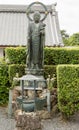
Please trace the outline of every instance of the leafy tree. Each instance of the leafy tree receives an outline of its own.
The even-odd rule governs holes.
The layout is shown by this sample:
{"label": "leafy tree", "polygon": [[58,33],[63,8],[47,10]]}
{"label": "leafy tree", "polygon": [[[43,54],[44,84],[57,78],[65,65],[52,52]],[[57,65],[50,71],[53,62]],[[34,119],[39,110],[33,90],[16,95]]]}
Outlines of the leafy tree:
{"label": "leafy tree", "polygon": [[69,45],[72,46],[78,46],[79,44],[79,33],[74,33],[74,34],[70,36],[69,41]]}

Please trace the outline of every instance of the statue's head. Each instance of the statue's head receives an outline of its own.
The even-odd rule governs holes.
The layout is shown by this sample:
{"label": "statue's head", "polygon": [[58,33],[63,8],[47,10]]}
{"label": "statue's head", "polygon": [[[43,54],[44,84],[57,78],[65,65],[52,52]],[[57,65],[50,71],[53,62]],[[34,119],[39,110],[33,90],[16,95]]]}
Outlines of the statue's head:
{"label": "statue's head", "polygon": [[36,11],[33,16],[34,21],[38,23],[39,22],[41,17],[39,12],[37,11]]}

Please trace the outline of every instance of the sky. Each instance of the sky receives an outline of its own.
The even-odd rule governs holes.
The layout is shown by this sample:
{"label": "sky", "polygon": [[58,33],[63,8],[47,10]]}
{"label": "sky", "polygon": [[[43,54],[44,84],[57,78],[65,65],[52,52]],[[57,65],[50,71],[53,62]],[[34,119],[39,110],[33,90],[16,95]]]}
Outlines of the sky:
{"label": "sky", "polygon": [[[79,32],[79,0],[38,0],[39,1],[45,4],[50,4],[57,3],[56,9],[58,12],[59,22],[61,31],[62,29],[66,30],[69,35],[73,35],[71,34]],[[18,4],[23,5],[27,5],[33,2],[38,1],[36,0],[0,0],[0,4],[15,4],[20,5]]]}

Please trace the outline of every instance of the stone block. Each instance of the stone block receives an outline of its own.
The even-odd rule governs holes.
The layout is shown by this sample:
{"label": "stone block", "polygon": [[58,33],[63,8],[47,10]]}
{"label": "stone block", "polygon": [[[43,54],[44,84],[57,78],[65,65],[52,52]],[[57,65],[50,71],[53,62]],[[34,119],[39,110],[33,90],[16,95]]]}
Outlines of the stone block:
{"label": "stone block", "polygon": [[40,129],[41,130],[41,122],[40,118],[37,114],[33,112],[29,113],[22,113],[21,111],[19,112],[18,113],[16,120],[16,126],[17,130],[39,130]]}

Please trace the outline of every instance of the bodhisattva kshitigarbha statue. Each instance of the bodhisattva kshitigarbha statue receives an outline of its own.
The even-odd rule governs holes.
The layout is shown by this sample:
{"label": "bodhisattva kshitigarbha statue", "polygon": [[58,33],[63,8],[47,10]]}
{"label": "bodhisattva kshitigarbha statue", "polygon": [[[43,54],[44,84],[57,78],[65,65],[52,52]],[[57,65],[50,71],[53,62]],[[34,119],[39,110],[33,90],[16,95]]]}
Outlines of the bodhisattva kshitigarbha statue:
{"label": "bodhisattva kshitigarbha statue", "polygon": [[39,70],[43,68],[44,56],[43,52],[44,52],[43,50],[45,42],[45,26],[46,26],[43,22],[44,18],[45,19],[47,15],[47,10],[45,6],[46,5],[41,4],[43,3],[37,2],[35,2],[30,5],[29,6],[27,10],[30,9],[31,6],[35,4],[39,4],[43,6],[45,10],[45,14],[43,18],[41,20],[41,17],[40,12],[36,11],[35,11],[33,15],[33,19],[31,19],[29,15],[30,13],[27,14],[28,17],[30,21],[33,21],[29,23],[28,30],[28,38],[27,53],[27,67],[30,71],[31,68],[31,70],[36,69],[34,70]]}

